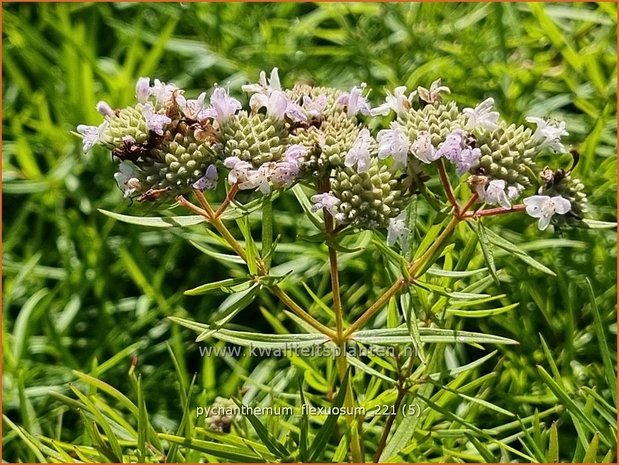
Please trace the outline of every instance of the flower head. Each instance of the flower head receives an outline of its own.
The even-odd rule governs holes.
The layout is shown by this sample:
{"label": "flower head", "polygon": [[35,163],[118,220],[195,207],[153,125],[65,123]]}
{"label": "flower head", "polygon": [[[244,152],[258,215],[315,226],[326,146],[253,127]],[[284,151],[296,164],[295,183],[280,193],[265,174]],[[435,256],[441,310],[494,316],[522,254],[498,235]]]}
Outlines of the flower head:
{"label": "flower head", "polygon": [[83,152],[85,153],[89,151],[93,146],[101,142],[104,142],[104,133],[109,125],[109,121],[104,121],[100,126],[77,125],[77,132],[82,136]]}
{"label": "flower head", "polygon": [[224,160],[224,166],[230,170],[228,177],[228,181],[230,185],[239,184],[239,188],[243,189],[242,185],[248,181],[249,170],[252,169],[252,165],[248,162],[242,160],[238,157],[234,156],[233,157],[229,157]]}
{"label": "flower head", "polygon": [[359,113],[366,115],[370,115],[370,108],[368,103],[362,92],[364,85],[361,87],[354,87],[350,92],[342,94],[337,100],[336,103],[346,108],[347,114],[351,117],[355,116]]}
{"label": "flower head", "polygon": [[307,95],[303,96],[302,106],[303,108],[311,118],[321,118],[325,109],[328,101],[326,95],[322,94],[317,97],[313,99]]}
{"label": "flower head", "polygon": [[391,155],[395,163],[396,167],[407,167],[408,155],[410,143],[406,134],[400,125],[396,122],[392,122],[389,129],[380,130],[377,136],[378,146],[378,158],[384,159]]}
{"label": "flower head", "polygon": [[491,180],[485,188],[479,183],[476,187],[477,192],[481,200],[486,203],[492,205],[499,205],[505,209],[511,209],[511,204],[506,192],[506,184],[504,180]]}
{"label": "flower head", "polygon": [[547,147],[559,153],[565,153],[565,147],[561,142],[561,137],[570,134],[565,130],[566,126],[565,122],[547,118],[531,117],[527,117],[526,121],[536,124],[537,128],[532,137],[539,143],[539,150]]}
{"label": "flower head", "polygon": [[478,161],[481,156],[481,150],[478,148],[474,148],[468,145],[466,141],[465,134],[460,130],[455,130],[447,136],[444,142],[439,145],[436,155],[438,157],[444,157],[457,167],[457,174],[460,176],[471,169]]}
{"label": "flower head", "polygon": [[120,163],[118,172],[114,174],[114,178],[116,181],[119,188],[123,191],[124,197],[130,197],[132,194],[141,189],[140,181],[136,170],[134,166],[131,162],[125,160]]}
{"label": "flower head", "polygon": [[324,209],[332,215],[337,221],[341,222],[343,219],[343,214],[338,213],[338,207],[341,201],[330,193],[323,193],[312,196],[310,200],[314,203],[311,209],[313,212],[317,212],[319,210]]}
{"label": "flower head", "polygon": [[223,122],[235,114],[235,113],[243,107],[240,102],[234,98],[229,96],[228,92],[225,88],[217,87],[213,92],[210,99],[211,106],[207,109],[201,112],[200,118],[206,118],[208,117],[216,119],[219,123]]}
{"label": "flower head", "polygon": [[258,169],[249,171],[247,177],[247,182],[239,185],[240,189],[258,189],[261,193],[265,195],[269,194],[271,190],[270,183],[270,163],[265,161]]}
{"label": "flower head", "polygon": [[142,106],[142,112],[146,121],[149,130],[154,132],[159,135],[163,135],[164,126],[171,123],[171,119],[165,115],[156,113],[154,108],[151,104],[147,103]]}
{"label": "flower head", "polygon": [[150,82],[150,78],[146,77],[140,77],[137,82],[135,95],[139,103],[143,104],[147,102],[148,98],[151,94]]}
{"label": "flower head", "polygon": [[271,94],[272,91],[281,91],[281,85],[280,80],[278,74],[278,68],[275,67],[271,70],[270,78],[267,82],[266,73],[263,71],[260,72],[259,82],[257,84],[253,84],[243,85],[242,88],[243,91],[249,93],[258,93],[263,94],[267,96]]}
{"label": "flower head", "polygon": [[413,91],[408,97],[405,94],[406,90],[406,86],[400,86],[395,88],[393,93],[386,91],[387,95],[383,104],[373,108],[370,112],[372,116],[383,115],[383,116],[388,115],[390,111],[393,111],[400,116],[407,112],[411,107],[411,100],[417,93],[417,91]]}
{"label": "flower head", "polygon": [[535,195],[524,199],[527,214],[535,218],[539,218],[538,227],[541,230],[545,230],[548,226],[553,215],[558,214],[563,215],[567,213],[571,210],[571,205],[570,201],[560,196],[551,197],[543,195]]}
{"label": "flower head", "polygon": [[431,136],[429,132],[425,131],[420,131],[418,134],[417,139],[412,143],[411,147],[411,151],[415,157],[424,163],[429,164],[441,157],[437,152],[431,141]]}
{"label": "flower head", "polygon": [[475,108],[464,108],[463,112],[467,117],[467,121],[465,127],[468,130],[473,130],[478,128],[490,131],[492,131],[498,127],[499,112],[492,111],[494,104],[493,98],[488,98],[481,103]]}
{"label": "flower head", "polygon": [[199,95],[197,99],[192,99],[188,100],[181,94],[176,95],[176,102],[178,107],[185,117],[193,120],[197,120],[204,119],[204,102],[206,97],[206,93],[204,92]]}
{"label": "flower head", "polygon": [[213,190],[216,188],[218,179],[218,174],[216,166],[214,164],[210,164],[207,168],[205,174],[192,185],[193,188],[200,191]]}
{"label": "flower head", "polygon": [[406,224],[407,216],[406,211],[402,211],[397,217],[390,219],[388,229],[387,241],[388,245],[393,246],[396,242],[399,243],[402,250],[406,250],[408,246],[408,239],[410,231]]}
{"label": "flower head", "polygon": [[165,105],[172,97],[175,92],[179,91],[178,87],[172,84],[167,84],[155,78],[154,84],[150,90],[150,95],[155,97],[155,105],[158,107]]}
{"label": "flower head", "polygon": [[356,166],[358,172],[364,172],[368,170],[370,162],[370,148],[372,139],[368,129],[364,128],[359,133],[353,145],[346,155],[344,163],[346,167],[351,167]]}
{"label": "flower head", "polygon": [[109,117],[115,116],[115,113],[111,106],[106,102],[104,101],[99,101],[96,106],[97,111],[101,114],[105,116],[111,116]]}
{"label": "flower head", "polygon": [[419,99],[427,103],[432,104],[441,100],[440,94],[443,92],[450,94],[450,89],[446,86],[441,85],[441,80],[440,78],[432,82],[429,90],[422,87],[418,87],[417,91]]}

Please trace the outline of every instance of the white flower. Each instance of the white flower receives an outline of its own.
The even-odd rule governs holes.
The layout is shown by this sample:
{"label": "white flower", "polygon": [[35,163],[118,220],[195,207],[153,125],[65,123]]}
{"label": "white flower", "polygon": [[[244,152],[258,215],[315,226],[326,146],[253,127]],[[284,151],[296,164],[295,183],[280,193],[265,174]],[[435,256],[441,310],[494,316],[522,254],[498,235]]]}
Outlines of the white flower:
{"label": "white flower", "polygon": [[446,86],[441,85],[441,80],[440,78],[431,83],[430,90],[420,87],[419,86],[417,90],[420,100],[431,104],[436,102],[440,100],[440,93],[443,92],[450,94],[450,89]]}
{"label": "white flower", "polygon": [[273,68],[271,72],[270,78],[268,82],[267,81],[265,72],[261,71],[258,84],[254,84],[242,85],[242,91],[250,93],[259,93],[268,96],[270,95],[272,91],[281,91],[281,85],[280,80],[278,74],[278,68]]}
{"label": "white flower", "polygon": [[206,97],[206,93],[204,92],[199,95],[197,99],[193,99],[187,100],[182,94],[176,95],[176,102],[179,108],[185,117],[194,120],[199,120],[204,114],[204,102]]}
{"label": "white flower", "polygon": [[216,119],[220,123],[232,116],[242,107],[240,102],[230,96],[225,88],[218,87],[213,92],[210,99],[211,106],[199,114],[199,119],[207,118],[208,117]]}
{"label": "white flower", "polygon": [[402,211],[397,217],[391,218],[389,222],[387,238],[387,242],[389,246],[393,246],[396,242],[399,243],[402,250],[406,250],[408,243],[408,239],[410,231],[406,224],[407,216],[406,211]]}
{"label": "white flower", "polygon": [[364,172],[368,170],[370,162],[370,154],[371,136],[368,129],[364,128],[359,133],[353,145],[346,155],[344,163],[346,167],[352,167],[356,165],[358,172]]}
{"label": "white flower", "polygon": [[481,103],[475,108],[464,108],[463,112],[467,117],[467,121],[465,127],[468,130],[472,130],[479,128],[490,131],[492,131],[498,127],[499,112],[492,111],[494,104],[493,98],[488,98]]}
{"label": "white flower", "polygon": [[378,158],[384,159],[391,155],[395,163],[395,167],[406,167],[407,165],[409,148],[410,144],[405,132],[397,122],[393,122],[389,125],[391,129],[384,129],[380,131],[377,136],[378,146]]}
{"label": "white flower", "polygon": [[518,198],[523,190],[524,190],[524,186],[520,185],[521,184],[517,184],[515,185],[511,185],[507,187],[507,194],[509,201],[514,200]]}
{"label": "white flower", "polygon": [[240,186],[248,181],[249,170],[253,167],[251,164],[247,162],[242,160],[238,157],[229,157],[224,160],[224,166],[230,169],[228,176],[228,181],[231,186],[238,183],[240,188],[242,189],[244,188]]}
{"label": "white flower", "polygon": [[419,131],[417,138],[411,145],[411,150],[414,156],[424,163],[428,164],[440,158],[435,147],[432,144],[431,139],[431,135],[426,131]]}
{"label": "white flower", "polygon": [[140,77],[137,82],[135,95],[139,103],[143,104],[147,102],[148,98],[151,94],[150,82],[150,78],[146,77]]}
{"label": "white flower", "polygon": [[109,125],[108,121],[104,121],[101,125],[97,126],[79,125],[76,127],[78,133],[82,136],[83,152],[85,153],[89,151],[93,146],[99,143],[104,142],[104,133]]}
{"label": "white flower", "polygon": [[311,197],[310,201],[311,200],[314,204],[311,209],[313,212],[317,212],[318,210],[325,209],[335,218],[341,218],[342,215],[338,213],[338,209],[337,208],[341,201],[330,193],[323,193],[321,194],[317,194]]}
{"label": "white flower", "polygon": [[286,95],[281,91],[277,90],[272,92],[268,98],[267,113],[268,115],[278,119],[284,119],[285,114],[288,107],[289,101]]}
{"label": "white flower", "polygon": [[218,179],[218,174],[216,166],[214,164],[210,164],[206,170],[205,174],[192,185],[194,189],[202,191],[209,190],[213,190],[216,188]]}
{"label": "white flower", "polygon": [[155,97],[155,105],[158,107],[165,105],[172,97],[175,92],[179,90],[175,85],[171,84],[167,84],[155,78],[154,84],[150,90],[150,95]]}
{"label": "white flower", "polygon": [[535,117],[527,117],[526,121],[538,125],[533,135],[533,139],[539,142],[539,148],[540,150],[547,147],[560,153],[565,153],[566,151],[565,147],[561,142],[561,137],[570,134],[565,130],[566,126],[565,122],[552,119]]}
{"label": "white flower", "polygon": [[99,101],[96,106],[97,111],[101,114],[105,116],[111,116],[109,117],[115,116],[115,113],[111,106],[106,102],[104,101]]}
{"label": "white flower", "polygon": [[366,98],[362,95],[362,91],[365,85],[361,87],[355,87],[348,93],[344,93],[337,99],[336,103],[346,108],[347,113],[349,117],[355,116],[359,113],[366,115],[370,115],[370,108]]}
{"label": "white flower", "polygon": [[271,190],[270,185],[270,163],[266,162],[261,165],[257,170],[249,170],[247,177],[247,182],[239,185],[239,189],[258,189],[261,193],[265,195],[269,194]]}
{"label": "white flower", "polygon": [[464,145],[464,136],[461,130],[455,130],[447,136],[445,140],[439,146],[437,150],[436,157],[437,159],[441,157],[445,158],[451,162],[455,164],[459,158],[463,149]]}
{"label": "white flower", "polygon": [[511,204],[505,190],[506,184],[504,180],[491,180],[484,190],[483,185],[477,185],[476,188],[477,193],[482,201],[490,205],[499,205],[505,209],[511,209]]}
{"label": "white flower", "polygon": [[163,135],[164,125],[171,123],[171,119],[165,115],[156,113],[154,108],[151,104],[147,103],[142,106],[142,112],[147,124],[149,130],[154,132],[159,135]]}
{"label": "white flower", "polygon": [[310,117],[315,118],[319,118],[322,116],[323,112],[326,107],[327,103],[327,95],[322,94],[314,99],[308,96],[303,96],[303,107]]}
{"label": "white flower", "polygon": [[457,174],[460,176],[471,169],[477,162],[481,156],[481,150],[478,148],[472,148],[467,145],[463,131],[457,129],[448,135],[443,143],[439,145],[436,155],[437,158],[444,157],[457,167]]}
{"label": "white flower", "polygon": [[545,230],[548,226],[553,215],[558,214],[563,215],[567,213],[571,210],[571,205],[570,201],[560,196],[551,197],[543,195],[535,195],[524,199],[527,214],[535,218],[539,218],[538,227],[541,230]]}
{"label": "white flower", "polygon": [[411,107],[411,101],[417,93],[417,91],[413,91],[408,97],[405,94],[406,90],[406,86],[400,86],[395,88],[393,93],[386,91],[387,95],[383,104],[376,107],[369,112],[373,116],[381,115],[385,116],[392,110],[399,116],[405,114]]}
{"label": "white flower", "polygon": [[293,144],[288,147],[284,154],[283,160],[289,163],[298,165],[299,169],[304,157],[306,156],[308,151],[306,147],[300,144]]}
{"label": "white flower", "polygon": [[137,176],[137,172],[134,166],[131,162],[125,160],[120,163],[118,172],[114,174],[114,178],[116,181],[119,188],[123,191],[124,197],[130,197],[132,194],[141,189],[140,181]]}

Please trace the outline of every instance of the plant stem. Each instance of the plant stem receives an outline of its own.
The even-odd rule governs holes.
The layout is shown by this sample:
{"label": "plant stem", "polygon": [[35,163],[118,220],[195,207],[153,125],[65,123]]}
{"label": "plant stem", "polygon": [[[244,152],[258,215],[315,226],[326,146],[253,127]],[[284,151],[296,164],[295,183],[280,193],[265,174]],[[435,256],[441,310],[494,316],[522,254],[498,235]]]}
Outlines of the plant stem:
{"label": "plant stem", "polygon": [[443,158],[440,158],[437,165],[440,179],[443,187],[447,196],[449,201],[455,210],[455,212],[459,214],[460,208],[456,198],[446,170]]}
{"label": "plant stem", "polygon": [[[351,334],[366,323],[377,312],[411,280],[404,278],[400,278],[371,305],[348,329],[343,336],[348,339]],[[458,216],[454,215],[441,234],[425,252],[420,258],[414,261],[409,265],[408,270],[412,280],[416,278],[415,273],[424,266],[427,262],[442,245],[451,234],[457,225],[462,219]]]}
{"label": "plant stem", "polygon": [[219,207],[215,213],[215,217],[219,218],[225,211],[228,207],[237,194],[239,189],[238,184],[234,184],[228,193],[226,197]]}
{"label": "plant stem", "polygon": [[[344,336],[344,326],[343,311],[341,299],[341,291],[339,279],[339,270],[337,256],[337,250],[333,247],[332,243],[336,238],[336,232],[334,232],[334,218],[325,207],[323,213],[328,250],[333,300],[333,308],[335,316],[336,332],[336,340],[333,341],[337,344],[339,350],[336,362],[340,379],[343,379],[348,368],[348,364],[346,352],[346,340]],[[346,415],[350,433],[350,450],[353,463],[360,463],[364,462],[358,427],[355,421],[355,414]],[[340,387],[347,390],[344,403],[348,411],[353,411],[355,404],[355,400],[350,377],[346,386]],[[330,188],[330,181],[326,177],[321,183],[320,187],[321,192],[328,192]]]}
{"label": "plant stem", "polygon": [[501,207],[477,211],[478,212],[470,212],[463,216],[466,218],[474,218],[486,216],[493,216],[510,213],[524,211],[526,208],[525,204],[513,205],[510,209],[505,209]]}
{"label": "plant stem", "polygon": [[[182,196],[178,196],[177,199],[181,205],[201,215],[209,222],[213,225],[239,257],[247,263],[247,257],[244,250],[228,229],[220,218],[214,217],[215,213],[208,201],[201,192],[195,191],[197,197],[204,209],[201,209],[187,200]],[[271,291],[296,315],[315,329],[333,340],[337,338],[336,332],[322,324],[311,316],[302,308],[276,284],[270,286]],[[257,264],[258,272],[260,276],[264,276],[268,274],[262,261],[258,259]]]}

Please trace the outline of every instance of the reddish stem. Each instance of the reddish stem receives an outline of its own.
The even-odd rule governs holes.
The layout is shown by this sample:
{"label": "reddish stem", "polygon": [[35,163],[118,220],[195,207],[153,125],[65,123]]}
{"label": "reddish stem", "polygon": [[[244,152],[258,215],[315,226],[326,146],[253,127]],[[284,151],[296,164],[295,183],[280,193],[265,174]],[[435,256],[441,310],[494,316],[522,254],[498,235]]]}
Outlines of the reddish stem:
{"label": "reddish stem", "polygon": [[238,184],[234,184],[228,193],[225,199],[221,204],[215,213],[215,217],[219,217],[223,214],[230,204],[234,199],[236,195],[239,190]]}
{"label": "reddish stem", "polygon": [[514,206],[509,209],[505,209],[501,207],[483,210],[475,212],[466,213],[464,216],[466,218],[489,216],[493,216],[510,213],[524,211],[526,207],[524,204],[520,204]]}

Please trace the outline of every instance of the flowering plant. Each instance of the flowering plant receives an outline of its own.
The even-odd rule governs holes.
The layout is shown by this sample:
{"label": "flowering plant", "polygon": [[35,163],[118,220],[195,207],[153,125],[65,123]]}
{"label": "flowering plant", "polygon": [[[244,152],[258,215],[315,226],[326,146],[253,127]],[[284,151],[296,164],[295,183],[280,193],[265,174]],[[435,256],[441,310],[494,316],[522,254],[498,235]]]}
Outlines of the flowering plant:
{"label": "flowering plant", "polygon": [[[539,161],[568,152],[562,138],[568,135],[564,122],[542,117],[527,117],[525,126],[502,121],[491,97],[475,106],[461,109],[447,97],[451,90],[439,80],[411,91],[401,86],[388,93],[385,102],[372,108],[364,84],[346,91],[298,83],[290,89],[283,88],[276,68],[268,77],[262,72],[258,83],[242,86],[250,96],[247,108],[224,87],[216,87],[208,99],[206,92],[191,100],[181,88],[140,77],[136,87],[137,105],[117,110],[100,101],[98,109],[105,119],[99,126],[78,126],[85,153],[97,144],[108,149],[120,163],[115,179],[126,198],[159,203],[170,199],[193,214],[159,219],[164,224],[186,225],[207,223],[247,267],[245,276],[215,280],[187,292],[194,295],[220,290],[234,295],[222,319],[207,324],[173,316],[173,320],[199,333],[198,341],[213,338],[243,346],[326,345],[339,349],[336,364],[341,386],[333,404],[352,408],[364,401],[353,389],[350,368],[375,376],[377,371],[345,350],[352,345],[415,346],[415,354],[397,359],[395,410],[399,410],[407,394],[431,377],[432,365],[426,352],[428,345],[444,343],[509,344],[517,342],[500,336],[449,329],[417,314],[415,289],[429,292],[436,301],[450,301],[454,306],[492,301],[492,297],[481,293],[490,282],[498,280],[492,246],[501,248],[543,272],[553,273],[511,243],[483,226],[487,217],[525,213],[538,220],[539,230],[595,225],[586,219],[587,201],[583,184],[572,175],[579,158],[574,150],[572,167],[551,167]],[[321,316],[313,315],[283,288],[294,270],[283,273],[271,265],[279,242],[273,238],[273,200],[292,191],[303,213],[318,231],[306,240],[326,244],[330,274],[331,304],[316,299],[324,310]],[[371,245],[381,251],[393,281],[364,311],[352,318],[343,299],[339,276],[341,256]],[[233,317],[252,302],[261,290],[269,290],[292,313],[286,313],[304,332],[290,335],[264,335],[226,327]],[[441,257],[456,227],[467,223],[476,233],[476,241],[466,246],[471,251],[479,243],[487,263],[488,280],[464,286],[462,279],[471,274],[455,269]],[[351,460],[364,461],[362,422],[353,410],[346,414]],[[291,459],[290,451],[264,434],[257,418],[249,419],[276,459]],[[374,458],[388,459],[396,451],[386,446],[393,421],[386,423]],[[247,220],[255,211],[261,214],[262,234],[260,251]],[[433,225],[424,229],[415,222],[419,208],[435,211]],[[296,460],[316,460],[320,446],[311,454],[302,446]],[[326,441],[337,420],[336,416],[314,440]],[[439,286],[432,282],[432,274],[451,278],[450,286]],[[116,218],[137,222],[129,217],[108,213]],[[382,311],[389,314],[388,321],[377,318]],[[364,329],[375,317],[378,323],[371,329]],[[237,232],[228,225],[236,223]]]}

